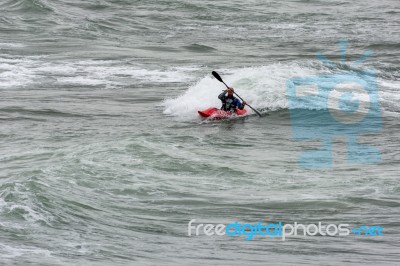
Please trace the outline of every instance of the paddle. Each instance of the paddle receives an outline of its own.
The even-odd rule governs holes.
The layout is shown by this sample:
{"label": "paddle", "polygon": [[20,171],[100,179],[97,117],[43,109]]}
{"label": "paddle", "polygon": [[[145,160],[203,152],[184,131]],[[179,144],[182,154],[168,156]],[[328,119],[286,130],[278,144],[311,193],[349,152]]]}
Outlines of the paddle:
{"label": "paddle", "polygon": [[[225,83],[217,72],[213,71],[212,70],[212,75],[218,80],[224,84],[227,88],[229,88],[227,84]],[[257,115],[261,117],[262,115],[255,109],[248,104],[246,102],[246,105],[250,107]],[[234,93],[237,97],[243,101],[244,101],[235,91]]]}

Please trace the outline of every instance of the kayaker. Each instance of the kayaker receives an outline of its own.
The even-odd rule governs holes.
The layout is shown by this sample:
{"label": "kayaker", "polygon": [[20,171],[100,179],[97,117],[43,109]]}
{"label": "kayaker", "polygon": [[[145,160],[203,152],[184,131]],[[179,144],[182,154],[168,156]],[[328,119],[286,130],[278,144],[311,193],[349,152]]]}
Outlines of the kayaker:
{"label": "kayaker", "polygon": [[234,96],[234,89],[231,87],[229,87],[221,93],[218,97],[222,102],[222,105],[221,110],[227,111],[230,112],[234,112],[236,109],[237,108],[241,110],[243,110],[246,104],[246,102],[244,101],[242,102]]}

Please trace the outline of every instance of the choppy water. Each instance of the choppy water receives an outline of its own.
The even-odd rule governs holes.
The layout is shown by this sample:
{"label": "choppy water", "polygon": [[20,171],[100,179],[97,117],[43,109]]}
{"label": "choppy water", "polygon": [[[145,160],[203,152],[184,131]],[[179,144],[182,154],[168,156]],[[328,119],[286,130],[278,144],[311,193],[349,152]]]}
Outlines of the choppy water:
{"label": "choppy water", "polygon": [[[293,265],[400,264],[400,193],[399,176],[400,151],[399,96],[400,6],[398,0],[360,1],[157,1],[102,0],[92,1],[3,0],[0,4],[0,150],[0,264],[79,265],[251,265]],[[354,72],[363,67],[374,68],[377,74],[383,129],[366,140],[381,151],[382,162],[371,165],[350,165],[345,162],[346,150],[345,141],[335,141],[335,163],[332,169],[303,169],[298,164],[299,153],[307,147],[307,143],[293,141],[285,82],[292,77],[329,74],[345,70]],[[192,219],[207,223],[274,221],[309,223],[347,223],[353,226],[379,224],[386,229],[383,237],[294,237],[284,242],[278,239],[259,237],[247,242],[241,237],[187,237],[187,223]],[[203,123],[196,115],[197,110],[220,104],[216,96],[224,87],[209,75],[215,69],[254,107],[270,114],[262,118],[252,115],[241,119]],[[319,51],[335,62],[341,61],[338,42],[348,38],[347,62],[354,62],[369,48],[374,54],[357,68],[349,67],[343,62],[334,67],[325,66],[314,57]]]}

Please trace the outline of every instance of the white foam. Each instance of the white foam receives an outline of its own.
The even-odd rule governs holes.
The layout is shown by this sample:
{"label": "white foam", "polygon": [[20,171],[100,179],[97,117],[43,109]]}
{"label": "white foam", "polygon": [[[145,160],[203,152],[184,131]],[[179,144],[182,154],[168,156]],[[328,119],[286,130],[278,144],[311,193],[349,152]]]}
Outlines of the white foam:
{"label": "white foam", "polygon": [[41,221],[45,222],[46,224],[50,224],[50,223],[47,218],[42,215],[39,213],[31,209],[29,206],[17,204],[15,204],[9,207],[9,211],[12,212],[16,210],[23,210],[24,212],[23,216],[25,220],[32,222]]}
{"label": "white foam", "polygon": [[72,85],[93,86],[105,84],[105,81],[100,79],[96,79],[79,76],[75,77],[65,77],[57,78],[57,83],[61,85]]}
{"label": "white foam", "polygon": [[[64,77],[58,77],[56,82],[62,85],[91,85],[91,86],[104,84],[117,85],[123,85],[126,79],[135,80],[139,82],[165,83],[176,82],[184,82],[190,80],[190,75],[185,74],[182,72],[192,71],[186,69],[180,70],[176,69],[158,70],[153,70],[135,67],[135,66],[118,66],[111,65],[107,66],[103,65],[75,65],[73,64],[68,66],[70,72],[69,75],[73,74],[72,76]],[[40,70],[48,70],[43,68]]]}
{"label": "white foam", "polygon": [[[302,67],[297,64],[278,64],[280,63],[267,66],[236,69],[227,71],[219,71],[226,83],[230,86],[234,87],[236,92],[253,107],[259,109],[268,109],[275,110],[283,108],[287,108],[286,89],[286,82],[289,78],[297,76],[306,76],[315,74],[317,70],[310,68]],[[210,107],[219,107],[221,104],[217,96],[225,89],[224,85],[215,79],[208,75],[192,86],[181,95],[174,99],[168,99],[163,102],[164,110],[164,114],[175,116],[185,120],[192,120],[197,118],[197,110],[201,110]]]}
{"label": "white foam", "polygon": [[70,85],[77,86],[125,86],[134,83],[142,83],[146,82],[155,83],[170,83],[187,82],[193,80],[192,72],[198,70],[198,66],[173,67],[169,67],[161,69],[150,69],[138,64],[128,64],[124,61],[106,60],[93,60],[61,61],[52,61],[48,58],[38,57],[0,57],[0,87],[10,88],[15,87],[22,87],[30,85],[34,83],[42,84],[42,81],[49,77],[54,77],[55,85],[66,86]]}
{"label": "white foam", "polygon": [[[226,83],[234,88],[237,93],[253,107],[262,110],[276,110],[288,108],[288,101],[286,93],[286,82],[291,78],[313,76],[324,74],[335,73],[334,70],[326,68],[321,65],[316,66],[306,62],[300,63],[277,63],[265,66],[244,68],[229,70],[222,70],[218,71]],[[224,85],[215,79],[209,74],[195,84],[191,86],[179,96],[173,99],[166,99],[162,104],[164,108],[164,114],[173,116],[181,120],[193,120],[198,119],[197,111],[211,107],[220,107],[221,104],[217,97],[225,87]],[[326,103],[318,101],[311,102],[307,101],[299,101],[298,106],[300,108],[318,109],[327,107]],[[381,93],[381,102],[390,103],[390,99],[393,95],[393,92]],[[366,95],[355,94],[358,100],[367,102],[371,99]],[[379,81],[380,84],[387,85],[389,83]],[[389,84],[388,88],[394,88],[393,84]]]}
{"label": "white foam", "polygon": [[20,247],[14,247],[0,243],[0,251],[2,255],[2,258],[9,259],[15,258],[18,257],[29,254],[38,254],[47,257],[51,257],[51,252],[48,250],[40,249],[33,247],[28,247],[24,246]]}
{"label": "white foam", "polygon": [[24,45],[19,43],[0,43],[0,49],[3,48],[19,48],[24,47]]}

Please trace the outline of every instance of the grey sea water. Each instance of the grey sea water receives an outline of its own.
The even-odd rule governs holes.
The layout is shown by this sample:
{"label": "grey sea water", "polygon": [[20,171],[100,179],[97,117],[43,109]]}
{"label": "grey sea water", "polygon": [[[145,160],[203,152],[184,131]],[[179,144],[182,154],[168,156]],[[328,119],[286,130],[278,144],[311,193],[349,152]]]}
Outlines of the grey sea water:
{"label": "grey sea water", "polygon": [[[0,264],[7,265],[350,265],[400,265],[400,187],[399,183],[400,157],[400,99],[398,91],[400,83],[400,5],[398,0],[362,1],[204,1],[191,0],[155,1],[101,0],[97,1],[1,0],[0,8]],[[382,130],[364,137],[364,141],[378,148],[381,154],[381,162],[373,164],[347,164],[346,140],[335,139],[333,151],[334,165],[327,169],[307,169],[299,166],[299,155],[314,144],[293,140],[288,99],[286,93],[287,80],[294,77],[312,76],[346,70],[354,73],[361,68],[375,68],[382,122]],[[198,223],[265,222],[347,224],[353,227],[379,225],[384,228],[384,236],[296,236],[283,241],[278,238],[258,236],[247,242],[243,236],[188,236],[188,222],[193,219]],[[217,95],[225,87],[209,74],[216,69],[231,86],[254,107],[270,115],[258,118],[254,113],[244,118],[215,122],[203,122],[197,116],[197,110],[219,105]],[[373,54],[356,68],[348,66],[369,49]],[[339,40],[348,40],[347,59],[341,62]],[[329,67],[315,58],[318,51],[337,64]],[[306,103],[301,109],[314,112]]]}

